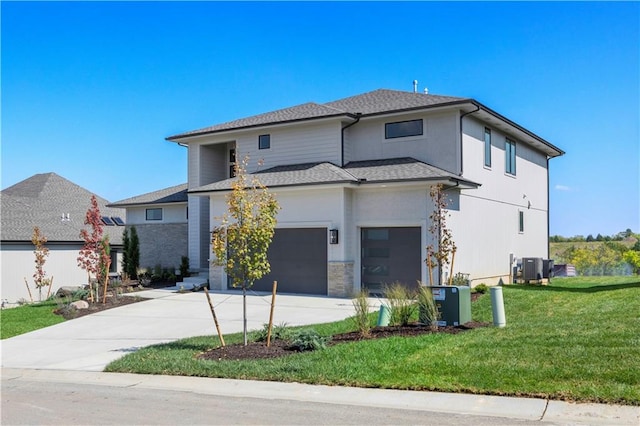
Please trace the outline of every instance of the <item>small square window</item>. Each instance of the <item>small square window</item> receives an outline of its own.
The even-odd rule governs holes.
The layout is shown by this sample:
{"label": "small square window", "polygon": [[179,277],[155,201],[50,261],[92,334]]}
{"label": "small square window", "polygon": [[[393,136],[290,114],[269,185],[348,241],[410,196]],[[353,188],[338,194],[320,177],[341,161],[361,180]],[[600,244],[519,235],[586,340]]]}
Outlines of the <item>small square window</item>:
{"label": "small square window", "polygon": [[266,135],[260,135],[258,139],[260,139],[258,141],[259,149],[270,149],[270,135],[268,134],[264,134]]}
{"label": "small square window", "polygon": [[162,213],[162,208],[148,208],[150,209],[146,209],[146,219],[147,221],[158,220],[162,220],[163,212]]}

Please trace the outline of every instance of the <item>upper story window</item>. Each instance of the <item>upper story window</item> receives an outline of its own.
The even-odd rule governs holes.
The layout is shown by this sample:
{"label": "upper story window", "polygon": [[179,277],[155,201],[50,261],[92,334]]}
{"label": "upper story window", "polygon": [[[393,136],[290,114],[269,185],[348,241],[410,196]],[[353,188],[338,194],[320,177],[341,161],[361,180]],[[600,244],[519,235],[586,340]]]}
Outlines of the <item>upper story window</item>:
{"label": "upper story window", "polygon": [[264,135],[259,135],[258,140],[258,148],[261,149],[269,149],[270,147],[270,137],[269,133]]}
{"label": "upper story window", "polygon": [[417,136],[423,134],[423,119],[416,119],[418,120],[403,121],[401,122],[385,123],[385,139],[400,138],[400,137]]}
{"label": "upper story window", "polygon": [[147,221],[158,220],[162,220],[163,216],[163,212],[162,208],[149,208],[147,209],[146,210],[146,219]]}
{"label": "upper story window", "polygon": [[229,151],[229,177],[232,178],[236,176],[236,153],[235,148],[231,148]]}
{"label": "upper story window", "polygon": [[490,129],[485,127],[484,132],[484,165],[487,167],[491,167],[491,131]]}
{"label": "upper story window", "polygon": [[506,138],[505,149],[505,157],[506,163],[505,170],[507,174],[516,175],[516,143]]}

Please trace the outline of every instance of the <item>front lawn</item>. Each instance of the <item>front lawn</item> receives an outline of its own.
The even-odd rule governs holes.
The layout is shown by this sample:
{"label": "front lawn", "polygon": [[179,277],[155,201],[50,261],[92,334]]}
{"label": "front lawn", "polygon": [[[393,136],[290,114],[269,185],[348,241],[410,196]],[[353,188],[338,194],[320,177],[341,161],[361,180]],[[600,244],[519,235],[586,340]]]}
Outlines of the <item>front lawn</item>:
{"label": "front lawn", "polygon": [[49,300],[39,303],[29,304],[13,308],[5,309],[0,310],[0,339],[5,339],[59,323],[65,321],[63,317],[53,313],[58,307],[56,300]]}
{"label": "front lawn", "polygon": [[[197,337],[145,348],[111,363],[105,371],[300,382],[320,384],[540,397],[544,398],[640,405],[640,279],[636,277],[579,278],[555,279],[550,286],[504,286],[504,293],[507,327],[502,329],[492,327],[477,329],[454,335],[434,334],[408,338],[396,337],[335,345],[324,350],[259,361],[208,361],[196,359],[197,354],[218,346],[217,336]],[[473,304],[473,320],[492,322],[490,295],[485,295]],[[314,326],[323,336],[353,330],[352,322],[348,320]],[[241,334],[224,337],[228,344],[241,342]]]}

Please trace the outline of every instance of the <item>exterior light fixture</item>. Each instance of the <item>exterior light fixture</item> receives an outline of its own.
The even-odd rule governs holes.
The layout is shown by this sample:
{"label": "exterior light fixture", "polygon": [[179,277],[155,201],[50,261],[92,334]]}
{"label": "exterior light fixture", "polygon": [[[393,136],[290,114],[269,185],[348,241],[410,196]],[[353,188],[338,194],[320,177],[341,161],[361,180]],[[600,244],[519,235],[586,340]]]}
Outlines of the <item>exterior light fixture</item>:
{"label": "exterior light fixture", "polygon": [[338,239],[339,234],[337,229],[331,229],[329,232],[329,240],[330,244],[338,244],[339,238]]}

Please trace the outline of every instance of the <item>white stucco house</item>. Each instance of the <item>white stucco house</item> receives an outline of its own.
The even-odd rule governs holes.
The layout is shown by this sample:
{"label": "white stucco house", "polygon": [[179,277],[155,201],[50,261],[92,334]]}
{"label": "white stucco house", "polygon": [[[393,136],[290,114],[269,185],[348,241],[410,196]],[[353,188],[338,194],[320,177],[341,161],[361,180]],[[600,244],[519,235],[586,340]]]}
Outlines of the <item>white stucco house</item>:
{"label": "white stucco house", "polygon": [[[33,282],[35,263],[34,246],[31,240],[36,225],[48,240],[46,247],[50,250],[44,267],[47,277],[53,277],[52,294],[61,286],[76,286],[88,284],[87,272],[78,266],[77,258],[84,242],[80,237],[80,229],[89,229],[84,223],[86,213],[90,206],[92,193],[76,184],[54,173],[46,173],[35,175],[1,191],[0,196],[1,201],[0,284],[0,298],[11,305],[22,299],[29,301],[29,293],[23,279],[28,280],[34,300],[39,300]],[[104,225],[104,235],[108,235],[111,246],[111,272],[117,273],[121,271],[123,219],[126,210],[107,207],[108,201],[100,197],[96,196]]]}
{"label": "white stucco house", "polygon": [[188,244],[187,240],[188,232],[187,184],[185,183],[112,203],[107,206],[125,209],[127,228],[135,227],[139,238],[140,254],[140,268],[153,269],[156,265],[173,270],[179,268],[182,256],[188,256]]}
{"label": "white stucco house", "polygon": [[[431,185],[444,184],[451,199],[449,225],[458,248],[454,272],[468,273],[472,284],[509,282],[515,258],[530,257],[548,258],[549,192],[549,159],[565,154],[559,148],[474,99],[407,92],[382,89],[322,104],[312,102],[179,134],[166,139],[188,147],[188,250],[192,268],[209,275],[211,289],[227,289],[227,278],[221,268],[211,266],[210,232],[226,209],[225,196],[229,191],[236,159],[250,156],[249,172],[256,173],[276,196],[281,206],[276,233],[269,254],[272,272],[254,285],[256,290],[269,290],[274,279],[280,291],[346,297],[363,287],[373,289],[397,281],[413,286],[418,281],[427,282],[426,246],[434,242],[428,231],[433,204],[429,195]],[[451,271],[440,271],[445,279]]]}

